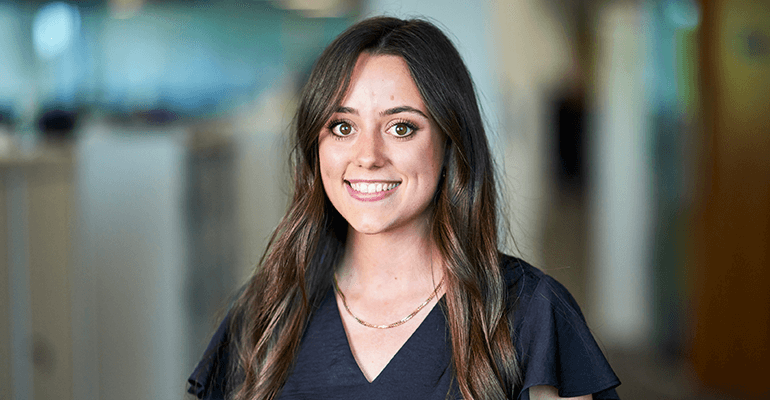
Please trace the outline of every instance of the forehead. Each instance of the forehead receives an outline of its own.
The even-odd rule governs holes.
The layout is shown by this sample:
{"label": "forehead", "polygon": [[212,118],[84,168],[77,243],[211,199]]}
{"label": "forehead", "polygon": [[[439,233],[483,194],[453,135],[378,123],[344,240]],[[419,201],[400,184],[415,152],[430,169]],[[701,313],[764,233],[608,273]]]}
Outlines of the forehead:
{"label": "forehead", "polygon": [[393,55],[374,55],[367,53],[363,53],[358,58],[351,76],[350,83],[346,94],[342,101],[342,105],[351,105],[348,103],[361,103],[373,106],[403,102],[407,102],[413,107],[419,106],[421,110],[425,111],[423,99],[407,65],[402,57]]}

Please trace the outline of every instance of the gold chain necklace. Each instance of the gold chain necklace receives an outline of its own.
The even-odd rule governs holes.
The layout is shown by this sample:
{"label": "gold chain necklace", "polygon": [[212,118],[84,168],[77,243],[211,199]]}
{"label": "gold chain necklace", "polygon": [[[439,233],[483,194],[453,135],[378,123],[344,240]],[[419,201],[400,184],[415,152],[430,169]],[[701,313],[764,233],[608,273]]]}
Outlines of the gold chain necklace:
{"label": "gold chain necklace", "polygon": [[444,279],[442,279],[432,292],[430,296],[411,313],[400,320],[390,324],[384,325],[377,325],[369,323],[361,319],[354,315],[348,306],[344,295],[338,286],[336,274],[334,276],[334,285],[336,292],[340,295],[344,307],[351,317],[352,317],[360,324],[370,328],[383,329],[387,329],[399,326],[407,322],[411,319],[425,307],[436,295],[443,283]]}

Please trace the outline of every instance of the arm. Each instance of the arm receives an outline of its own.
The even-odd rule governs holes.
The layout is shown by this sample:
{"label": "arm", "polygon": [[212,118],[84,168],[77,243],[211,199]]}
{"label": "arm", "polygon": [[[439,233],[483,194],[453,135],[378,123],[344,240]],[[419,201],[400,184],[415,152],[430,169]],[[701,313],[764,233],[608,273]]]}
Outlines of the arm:
{"label": "arm", "polygon": [[543,385],[541,386],[534,386],[529,389],[529,396],[530,400],[592,400],[592,395],[590,394],[578,397],[564,398],[559,397],[556,387]]}

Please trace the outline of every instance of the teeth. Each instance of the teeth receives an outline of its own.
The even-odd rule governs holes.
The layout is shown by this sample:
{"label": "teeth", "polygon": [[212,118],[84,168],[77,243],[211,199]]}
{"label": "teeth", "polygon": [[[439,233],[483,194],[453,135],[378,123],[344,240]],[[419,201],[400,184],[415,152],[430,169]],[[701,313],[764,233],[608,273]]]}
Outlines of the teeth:
{"label": "teeth", "polygon": [[368,194],[381,192],[390,190],[394,188],[400,184],[398,183],[389,183],[385,184],[381,183],[350,183],[351,188],[356,191],[361,193]]}

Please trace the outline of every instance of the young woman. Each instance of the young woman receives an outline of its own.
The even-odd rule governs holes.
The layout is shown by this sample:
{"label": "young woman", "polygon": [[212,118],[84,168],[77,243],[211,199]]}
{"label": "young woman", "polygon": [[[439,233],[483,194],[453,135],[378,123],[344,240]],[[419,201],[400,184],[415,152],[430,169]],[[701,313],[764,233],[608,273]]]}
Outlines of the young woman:
{"label": "young woman", "polygon": [[304,89],[295,122],[296,143],[293,160],[295,187],[292,202],[252,278],[244,288],[190,379],[190,392],[205,399],[555,399],[561,397],[588,399],[615,399],[618,381],[592,337],[575,301],[560,284],[524,262],[498,252],[496,192],[493,166],[471,78],[454,46],[438,28],[428,22],[380,17],[359,22],[338,37],[320,56]]}

